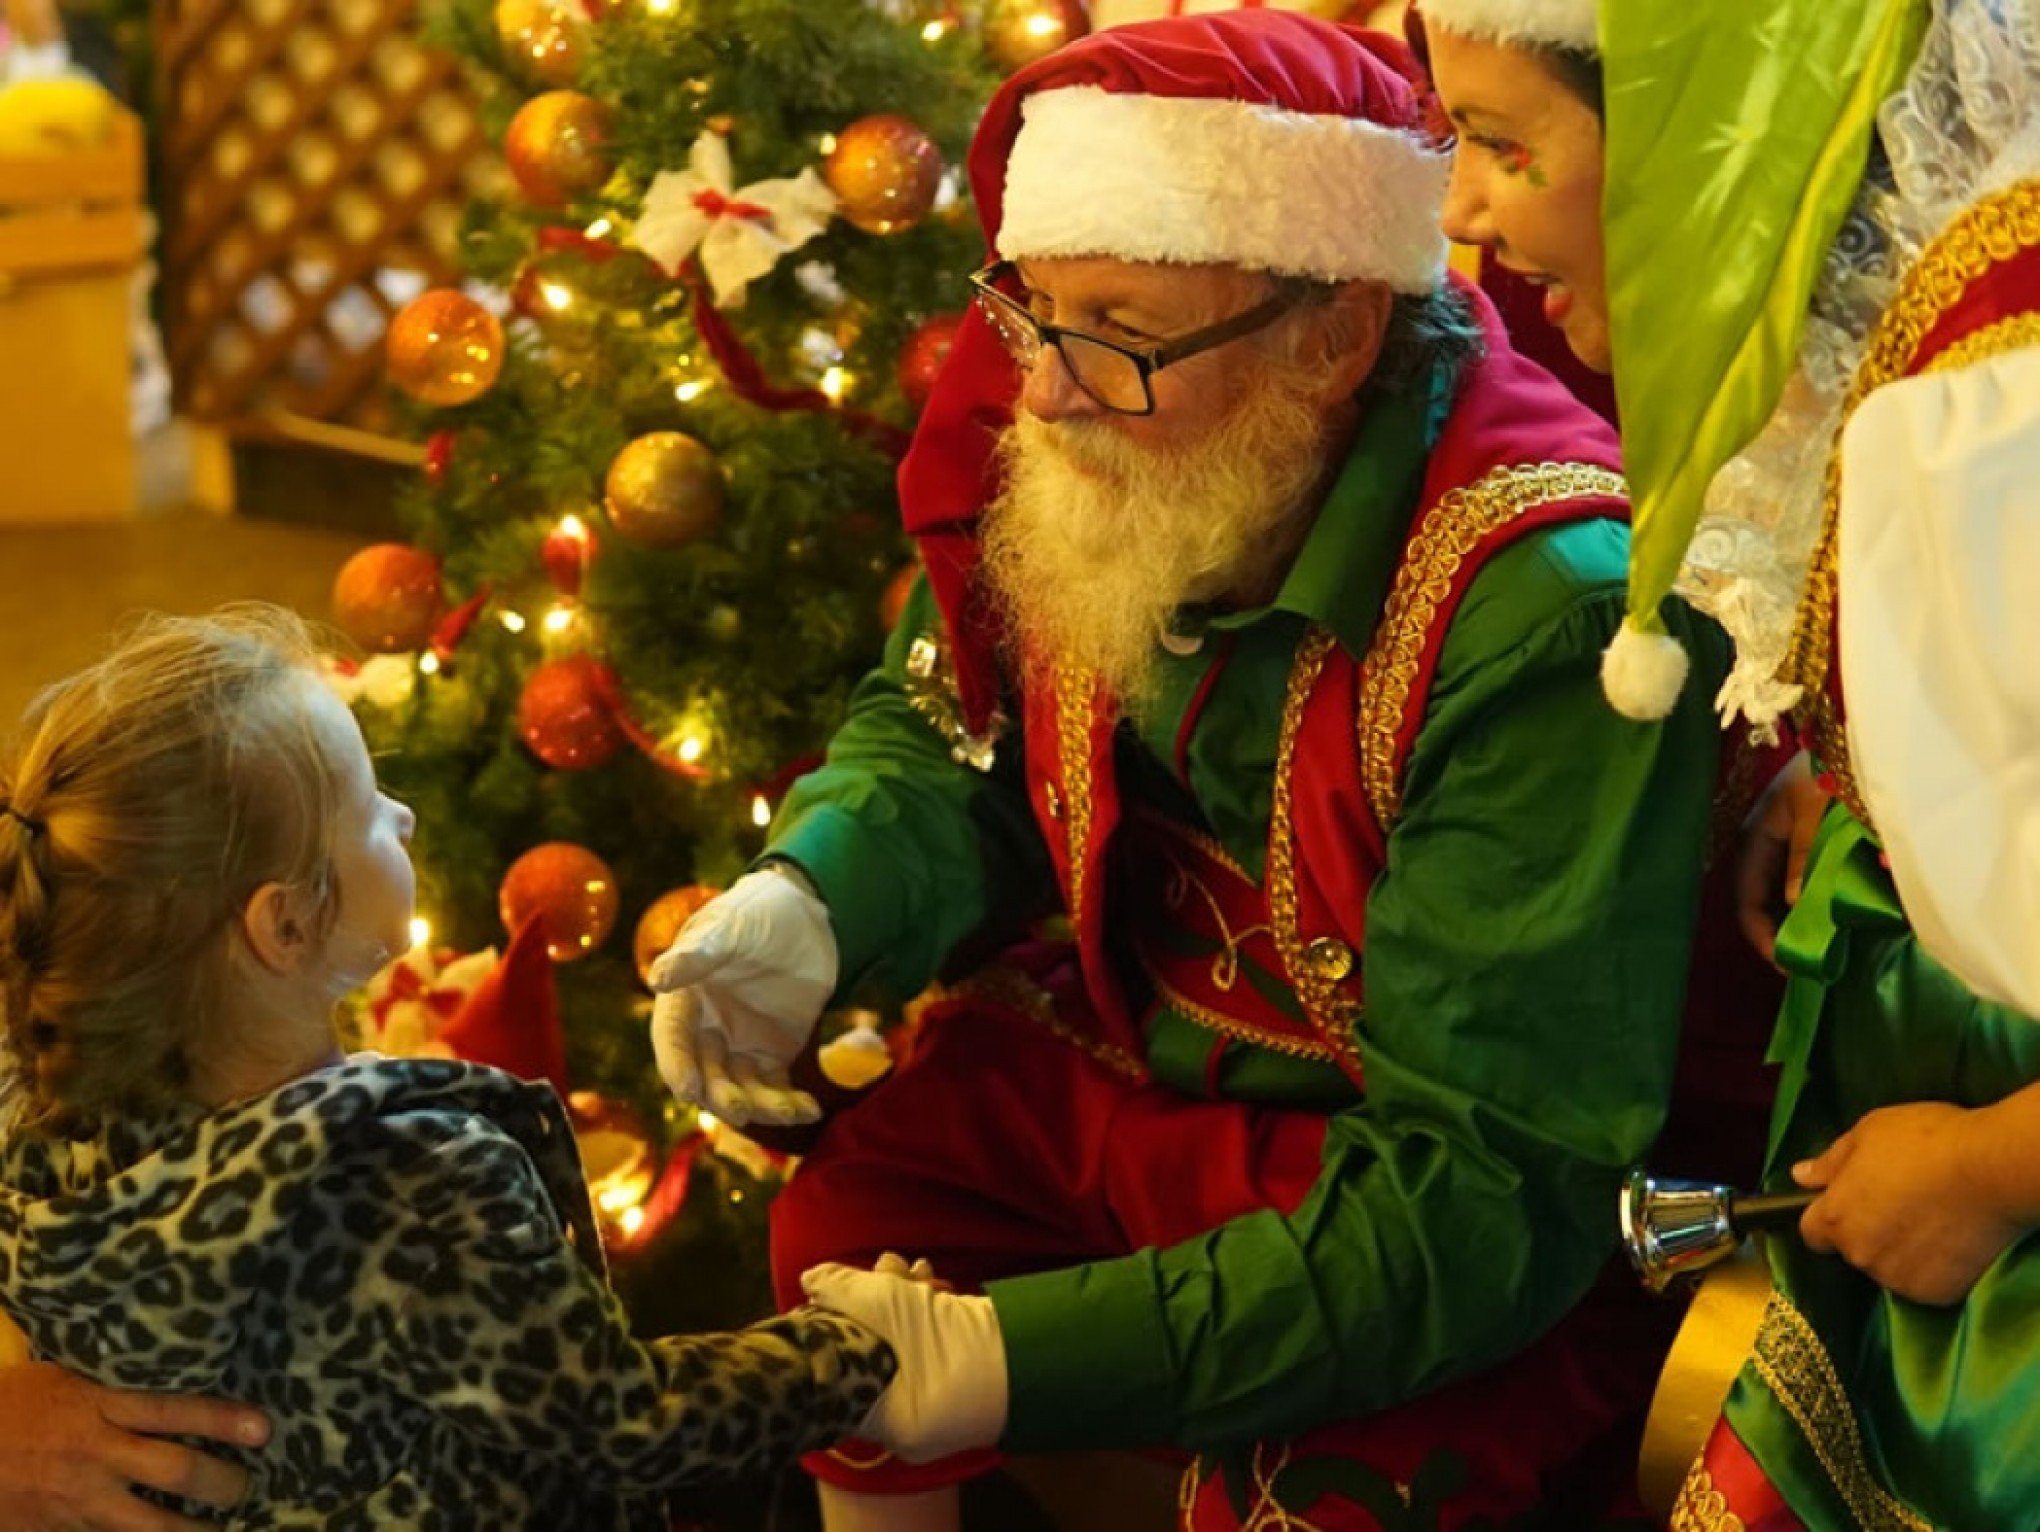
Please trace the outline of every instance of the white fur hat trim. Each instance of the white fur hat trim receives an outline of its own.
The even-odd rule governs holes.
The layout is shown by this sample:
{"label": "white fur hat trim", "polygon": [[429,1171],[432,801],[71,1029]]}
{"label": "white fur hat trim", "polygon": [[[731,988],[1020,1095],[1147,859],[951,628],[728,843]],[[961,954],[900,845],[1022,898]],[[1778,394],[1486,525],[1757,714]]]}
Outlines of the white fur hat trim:
{"label": "white fur hat trim", "polygon": [[1420,0],[1419,10],[1427,25],[1473,38],[1517,45],[1557,47],[1598,55],[1597,0]]}
{"label": "white fur hat trim", "polygon": [[1376,279],[1405,294],[1431,293],[1445,277],[1446,244],[1439,225],[1450,160],[1416,137],[1362,120],[1223,99],[1156,97],[1075,85],[1028,96],[1007,170],[997,248],[1006,259],[1100,256],[1143,262],[1227,264],[1326,281]]}

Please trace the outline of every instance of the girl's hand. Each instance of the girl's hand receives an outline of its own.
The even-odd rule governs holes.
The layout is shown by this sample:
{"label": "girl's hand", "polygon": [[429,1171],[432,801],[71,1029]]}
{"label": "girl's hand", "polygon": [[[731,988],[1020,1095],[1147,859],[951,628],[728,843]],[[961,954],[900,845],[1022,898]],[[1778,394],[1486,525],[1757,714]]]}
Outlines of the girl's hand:
{"label": "girl's hand", "polygon": [[1839,1254],[1887,1289],[1920,1303],[1945,1306],[1961,1302],[1991,1263],[2025,1229],[2021,1221],[2003,1207],[1986,1174],[1979,1174],[1978,1135],[1989,1131],[1980,1113],[1945,1103],[1921,1102],[1873,1110],[1818,1157],[1792,1167],[1798,1185],[1824,1191],[1802,1214],[1800,1232],[1811,1249]]}

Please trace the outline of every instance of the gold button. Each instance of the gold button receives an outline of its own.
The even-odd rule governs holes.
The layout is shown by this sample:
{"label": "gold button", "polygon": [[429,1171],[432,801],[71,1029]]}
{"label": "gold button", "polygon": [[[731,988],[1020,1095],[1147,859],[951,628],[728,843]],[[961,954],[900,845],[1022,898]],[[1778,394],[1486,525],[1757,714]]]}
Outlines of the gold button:
{"label": "gold button", "polygon": [[1306,959],[1312,970],[1319,978],[1332,982],[1341,981],[1350,975],[1354,968],[1355,956],[1352,948],[1343,942],[1329,937],[1321,937],[1310,942],[1306,950]]}
{"label": "gold button", "polygon": [[1062,798],[1057,786],[1052,782],[1044,785],[1044,802],[1046,813],[1051,821],[1059,822],[1063,819],[1064,809]]}

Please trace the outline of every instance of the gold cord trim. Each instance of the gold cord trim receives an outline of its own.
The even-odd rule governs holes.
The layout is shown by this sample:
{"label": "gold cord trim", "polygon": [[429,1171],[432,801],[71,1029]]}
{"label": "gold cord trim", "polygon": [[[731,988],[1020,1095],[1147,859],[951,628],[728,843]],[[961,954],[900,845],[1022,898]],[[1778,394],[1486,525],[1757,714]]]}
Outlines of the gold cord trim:
{"label": "gold cord trim", "polygon": [[980,969],[949,990],[947,997],[996,1005],[1026,1015],[1066,1043],[1124,1077],[1140,1083],[1149,1077],[1145,1064],[1128,1050],[1087,1035],[1064,1021],[1057,1013],[1052,995],[1017,969],[997,965]]}
{"label": "gold cord trim", "polygon": [[[2026,180],[1971,206],[1934,240],[1905,273],[1894,301],[1880,315],[1843,405],[1842,429],[1869,393],[1906,375],[1927,335],[1990,268],[2040,244],[2040,180]],[[1838,428],[1829,452],[1823,495],[1823,519],[1799,605],[1793,640],[1779,679],[1804,687],[1803,718],[1846,806],[1864,826],[1874,829],[1852,770],[1844,728],[1828,690],[1838,589],[1838,537],[1842,428]],[[1962,356],[1944,363],[1949,369],[2036,342],[2031,314],[1996,323],[1947,349]],[[1942,370],[1943,357],[1936,357],[1926,371]]]}
{"label": "gold cord trim", "polygon": [[1853,1407],[1828,1354],[1811,1325],[1782,1294],[1773,1293],[1758,1333],[1753,1362],[1757,1375],[1788,1412],[1849,1509],[1856,1525],[1868,1532],[1934,1532],[1930,1523],[1897,1499],[1879,1483],[1870,1469]]}
{"label": "gold cord trim", "polygon": [[1667,1524],[1668,1532],[1746,1532],[1745,1522],[1729,1510],[1726,1497],[1716,1486],[1704,1463],[1696,1461],[1684,1482]]}
{"label": "gold cord trim", "polygon": [[1364,663],[1358,722],[1363,782],[1377,822],[1385,835],[1400,816],[1403,798],[1396,742],[1438,610],[1449,597],[1459,568],[1483,538],[1529,511],[1556,502],[1590,496],[1626,497],[1627,486],[1621,475],[1591,464],[1547,462],[1532,466],[1499,468],[1441,498],[1424,516],[1405,551]]}
{"label": "gold cord trim", "polygon": [[1206,1007],[1184,996],[1157,973],[1153,964],[1143,964],[1161,999],[1171,1008],[1208,1029],[1264,1049],[1296,1057],[1320,1061],[1337,1061],[1333,1050],[1325,1044],[1292,1034],[1275,1032]]}
{"label": "gold cord trim", "polygon": [[1097,687],[1094,675],[1086,670],[1057,670],[1055,678],[1059,764],[1062,784],[1069,882],[1070,919],[1082,931],[1082,910],[1092,811],[1091,740]]}
{"label": "gold cord trim", "polygon": [[1354,1028],[1362,1007],[1338,991],[1336,983],[1322,976],[1308,960],[1300,924],[1300,903],[1296,880],[1292,784],[1297,738],[1306,706],[1335,641],[1327,630],[1313,626],[1299,646],[1286,688],[1274,778],[1267,863],[1269,908],[1273,918],[1273,937],[1289,978],[1314,1028],[1336,1058],[1345,1062],[1358,1078],[1365,1071],[1354,1038]]}

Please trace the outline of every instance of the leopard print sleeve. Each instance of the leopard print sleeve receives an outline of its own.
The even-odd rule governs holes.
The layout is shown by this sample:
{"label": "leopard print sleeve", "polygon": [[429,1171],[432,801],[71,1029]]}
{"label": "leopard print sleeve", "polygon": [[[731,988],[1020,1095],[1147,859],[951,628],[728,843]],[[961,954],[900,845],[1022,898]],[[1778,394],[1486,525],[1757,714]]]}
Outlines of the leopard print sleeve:
{"label": "leopard print sleeve", "polygon": [[439,1148],[413,1173],[434,1183],[430,1196],[411,1201],[437,1213],[406,1241],[413,1273],[397,1324],[389,1328],[381,1364],[396,1385],[486,1445],[540,1457],[626,1490],[660,1489],[772,1472],[857,1426],[890,1380],[896,1364],[880,1338],[841,1316],[806,1309],[733,1333],[675,1336],[644,1343],[632,1336],[621,1302],[569,1243],[534,1166],[516,1141],[483,1127]]}

